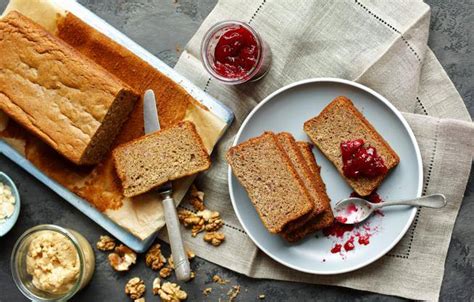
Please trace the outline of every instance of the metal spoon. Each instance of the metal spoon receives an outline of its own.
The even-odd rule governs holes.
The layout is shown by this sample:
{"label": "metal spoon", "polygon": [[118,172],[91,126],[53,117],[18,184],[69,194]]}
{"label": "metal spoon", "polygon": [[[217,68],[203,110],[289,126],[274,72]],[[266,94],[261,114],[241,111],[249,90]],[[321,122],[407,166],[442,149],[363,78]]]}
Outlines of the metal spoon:
{"label": "metal spoon", "polygon": [[359,223],[371,216],[374,211],[389,206],[400,205],[421,206],[429,208],[443,208],[446,204],[446,197],[442,194],[434,194],[413,199],[396,201],[387,201],[380,203],[372,203],[364,199],[355,197],[344,199],[336,203],[333,209],[337,221],[344,224],[352,224]]}

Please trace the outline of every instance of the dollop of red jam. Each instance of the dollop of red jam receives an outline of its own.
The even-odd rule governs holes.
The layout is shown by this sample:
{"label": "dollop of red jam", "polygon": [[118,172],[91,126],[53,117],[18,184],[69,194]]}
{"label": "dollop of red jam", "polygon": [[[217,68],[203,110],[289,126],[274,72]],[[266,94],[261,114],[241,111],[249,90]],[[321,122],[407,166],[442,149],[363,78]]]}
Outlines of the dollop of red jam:
{"label": "dollop of red jam", "polygon": [[331,249],[331,253],[335,254],[340,252],[342,247],[342,245],[340,244],[335,244],[333,248]]}
{"label": "dollop of red jam", "polygon": [[351,236],[346,242],[344,245],[344,249],[347,251],[353,250],[355,246],[354,245],[354,237]]}
{"label": "dollop of red jam", "polygon": [[364,140],[360,139],[343,142],[340,145],[343,163],[343,170],[345,177],[354,178],[365,176],[370,178],[385,174],[386,174],[388,170],[382,158],[377,153],[376,148],[369,146],[365,146]]}
{"label": "dollop of red jam", "polygon": [[359,235],[358,238],[358,243],[361,245],[367,245],[371,242],[369,241],[370,237],[370,234],[367,234],[363,235]]}
{"label": "dollop of red jam", "polygon": [[256,66],[260,51],[254,34],[244,27],[239,25],[228,30],[220,37],[214,51],[214,59],[215,71],[220,75],[227,78],[240,78],[245,76]]}

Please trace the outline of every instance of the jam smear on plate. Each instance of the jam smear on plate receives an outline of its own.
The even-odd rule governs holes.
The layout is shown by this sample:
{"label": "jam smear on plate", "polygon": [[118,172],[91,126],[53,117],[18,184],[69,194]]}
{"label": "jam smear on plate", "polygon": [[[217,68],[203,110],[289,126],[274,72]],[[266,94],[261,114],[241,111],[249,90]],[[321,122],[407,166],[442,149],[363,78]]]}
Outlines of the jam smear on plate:
{"label": "jam smear on plate", "polygon": [[[340,253],[344,257],[344,253],[356,249],[356,241],[359,246],[366,246],[370,244],[370,238],[378,232],[378,227],[371,226],[369,221],[356,225],[347,225],[343,223],[348,219],[343,216],[336,216],[332,225],[324,229],[323,230],[323,234],[327,237],[332,237],[335,242],[330,252],[334,254]],[[368,196],[362,197],[363,198],[373,203],[379,203],[383,201],[379,194],[375,191]],[[361,197],[356,192],[352,192],[349,197]],[[383,211],[377,210],[376,214],[383,216]],[[353,209],[348,209],[348,212],[352,212],[357,210],[357,208]]]}
{"label": "jam smear on plate", "polygon": [[366,146],[363,139],[358,139],[342,142],[340,145],[343,163],[343,171],[345,176],[349,178],[367,177],[372,178],[377,176],[386,174],[388,170],[382,158],[378,154],[376,148],[371,146]]}
{"label": "jam smear on plate", "polygon": [[219,39],[215,48],[214,59],[215,70],[218,74],[227,78],[238,78],[246,76],[257,64],[260,51],[255,37],[252,32],[242,26],[238,26],[230,29],[223,34]]}
{"label": "jam smear on plate", "polygon": [[331,249],[331,253],[335,254],[341,252],[342,245],[340,244],[335,244],[333,248]]}
{"label": "jam smear on plate", "polygon": [[345,242],[344,247],[344,249],[347,251],[353,250],[355,248],[354,243],[354,237],[352,236]]}
{"label": "jam smear on plate", "polygon": [[331,236],[335,237],[342,238],[346,232],[352,232],[355,226],[353,225],[348,225],[340,223],[336,221],[334,221],[332,225],[324,229],[323,230],[323,234],[327,237]]}

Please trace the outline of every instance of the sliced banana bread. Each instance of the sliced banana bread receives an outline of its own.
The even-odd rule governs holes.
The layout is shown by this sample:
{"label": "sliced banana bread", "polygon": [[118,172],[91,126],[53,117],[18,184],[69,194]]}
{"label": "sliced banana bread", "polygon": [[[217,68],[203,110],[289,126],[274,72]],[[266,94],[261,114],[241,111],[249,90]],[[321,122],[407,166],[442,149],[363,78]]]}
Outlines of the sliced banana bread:
{"label": "sliced banana bread", "polygon": [[302,181],[298,175],[289,158],[278,141],[276,135],[270,132],[266,132],[260,136],[251,139],[229,149],[226,155],[227,160],[231,167],[234,174],[248,193],[249,197],[266,228],[272,233],[280,233],[288,223],[297,219],[309,213],[313,210],[314,205]]}
{"label": "sliced banana bread", "polygon": [[177,179],[197,173],[209,169],[211,162],[209,156],[193,123],[188,121],[183,121],[169,128],[146,135],[132,141],[119,146],[113,150],[113,155],[116,171],[122,183],[124,196],[131,197],[144,193],[161,185],[168,181]]}
{"label": "sliced banana bread", "polygon": [[295,140],[291,134],[286,132],[278,133],[277,135],[279,142],[289,157],[292,164],[297,172],[298,175],[303,182],[314,204],[313,211],[304,220],[300,219],[290,222],[285,228],[284,233],[290,232],[299,228],[307,223],[307,221],[312,219],[320,213],[327,209],[328,204],[321,200],[319,194],[317,184],[317,180],[311,172],[297,145]]}
{"label": "sliced banana bread", "polygon": [[387,173],[373,177],[362,176],[355,178],[345,176],[343,170],[343,163],[340,143],[344,142],[362,139],[369,146],[376,148],[378,155],[382,158],[388,172],[399,163],[399,158],[397,154],[357,109],[347,97],[341,96],[335,99],[317,116],[309,120],[304,123],[304,130],[314,143],[335,166],[346,181],[359,195],[366,196],[379,186],[382,181],[386,177]]}
{"label": "sliced banana bread", "polygon": [[330,200],[326,192],[326,187],[320,175],[320,167],[318,166],[310,145],[306,142],[296,142],[299,148],[311,173],[316,180],[316,185],[318,188],[319,199],[327,205],[327,209],[320,214],[315,216],[303,226],[291,232],[282,233],[283,238],[284,238],[290,242],[295,242],[310,234],[330,226],[334,220],[334,216],[330,204]]}

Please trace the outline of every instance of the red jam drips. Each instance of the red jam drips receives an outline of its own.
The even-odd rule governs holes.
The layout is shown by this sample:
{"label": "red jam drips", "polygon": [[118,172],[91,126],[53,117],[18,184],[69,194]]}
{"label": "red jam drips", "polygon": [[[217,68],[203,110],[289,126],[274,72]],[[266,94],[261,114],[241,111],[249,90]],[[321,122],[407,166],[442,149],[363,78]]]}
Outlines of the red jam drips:
{"label": "red jam drips", "polygon": [[354,237],[351,236],[346,242],[344,245],[344,249],[347,251],[353,250],[355,246],[354,245]]}
{"label": "red jam drips", "polygon": [[331,249],[331,253],[335,254],[340,252],[342,247],[342,245],[340,244],[335,244],[333,248]]}
{"label": "red jam drips", "polygon": [[358,238],[358,243],[361,245],[368,245],[370,243],[369,238],[370,238],[370,234],[367,234],[363,235],[359,235]]}
{"label": "red jam drips", "polygon": [[[344,253],[356,249],[355,239],[359,246],[366,246],[370,244],[370,238],[379,231],[377,226],[371,226],[369,222],[358,225],[348,225],[342,224],[348,219],[343,216],[336,216],[333,224],[323,230],[323,234],[327,237],[334,237],[334,245],[331,249],[330,252],[334,254],[338,253],[345,257]],[[363,198],[373,203],[378,203],[383,202],[382,198],[375,191],[371,194]],[[362,197],[355,192],[352,192],[349,197]],[[347,211],[351,213],[357,210],[356,207]],[[379,215],[383,216],[383,214],[379,209]]]}
{"label": "red jam drips", "polygon": [[369,178],[381,175],[386,174],[388,170],[384,163],[383,159],[377,154],[376,148],[369,146],[365,146],[364,140],[360,139],[348,141],[340,143],[340,145],[343,162],[343,171],[345,176],[351,178],[355,178],[364,176]]}
{"label": "red jam drips", "polygon": [[260,51],[254,34],[244,27],[239,25],[225,32],[219,39],[214,51],[214,59],[215,71],[220,75],[227,78],[240,78],[246,76],[256,66]]}
{"label": "red jam drips", "polygon": [[339,223],[335,220],[332,225],[324,229],[323,230],[323,234],[328,237],[328,236],[332,236],[342,238],[346,232],[350,232],[354,229],[355,225],[348,225]]}

